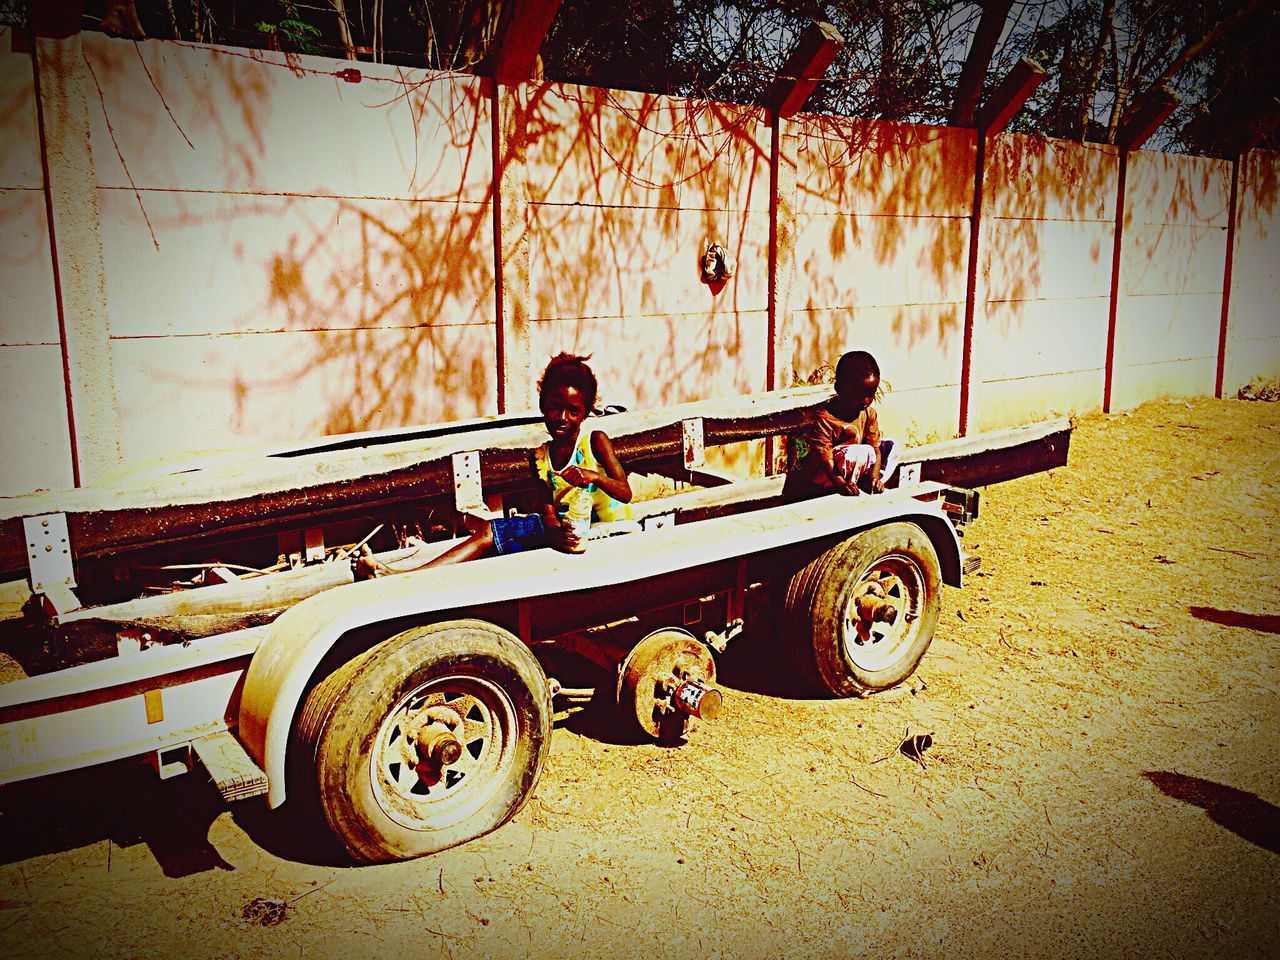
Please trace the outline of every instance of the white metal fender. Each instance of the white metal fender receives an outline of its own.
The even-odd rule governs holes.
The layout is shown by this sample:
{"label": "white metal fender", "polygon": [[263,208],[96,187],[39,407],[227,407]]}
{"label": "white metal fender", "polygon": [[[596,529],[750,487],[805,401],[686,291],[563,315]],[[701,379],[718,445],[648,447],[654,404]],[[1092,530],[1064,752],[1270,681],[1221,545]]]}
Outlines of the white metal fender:
{"label": "white metal fender", "polygon": [[541,550],[381,578],[331,589],[291,607],[270,626],[247,671],[240,705],[239,736],[248,751],[268,775],[270,807],[282,805],[286,797],[285,758],[296,711],[318,663],[345,632],[374,623],[473,605],[611,586],[898,520],[917,522],[927,531],[938,552],[946,582],[960,586],[960,547],[954,531],[937,502],[915,500],[920,486],[856,498],[832,496],[595,541],[580,555]]}

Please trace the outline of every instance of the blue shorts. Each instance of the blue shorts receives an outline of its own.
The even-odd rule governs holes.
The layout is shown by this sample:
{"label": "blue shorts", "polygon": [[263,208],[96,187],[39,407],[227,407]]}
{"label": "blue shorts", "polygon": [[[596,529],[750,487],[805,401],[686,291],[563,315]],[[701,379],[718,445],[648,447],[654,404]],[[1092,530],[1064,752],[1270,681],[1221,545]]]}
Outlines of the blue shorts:
{"label": "blue shorts", "polygon": [[547,545],[546,529],[541,514],[518,514],[508,517],[496,518],[489,522],[495,548],[498,554],[511,554],[542,547]]}

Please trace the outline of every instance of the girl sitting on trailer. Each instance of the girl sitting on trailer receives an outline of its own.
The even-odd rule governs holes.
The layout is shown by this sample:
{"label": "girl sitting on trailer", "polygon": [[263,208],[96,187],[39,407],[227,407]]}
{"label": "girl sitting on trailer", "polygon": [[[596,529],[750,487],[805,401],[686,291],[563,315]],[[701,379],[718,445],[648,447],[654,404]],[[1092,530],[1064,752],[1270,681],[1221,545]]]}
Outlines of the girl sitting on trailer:
{"label": "girl sitting on trailer", "polygon": [[562,352],[550,361],[538,383],[539,404],[550,439],[537,449],[534,465],[543,499],[536,513],[469,522],[470,536],[430,561],[409,568],[392,568],[375,559],[366,545],[353,563],[356,580],[414,569],[461,562],[496,553],[507,554],[548,546],[566,552],[582,552],[582,536],[566,519],[574,497],[590,496],[592,523],[630,519],[631,486],[608,436],[600,429],[581,429],[597,398],[597,381],[585,358]]}

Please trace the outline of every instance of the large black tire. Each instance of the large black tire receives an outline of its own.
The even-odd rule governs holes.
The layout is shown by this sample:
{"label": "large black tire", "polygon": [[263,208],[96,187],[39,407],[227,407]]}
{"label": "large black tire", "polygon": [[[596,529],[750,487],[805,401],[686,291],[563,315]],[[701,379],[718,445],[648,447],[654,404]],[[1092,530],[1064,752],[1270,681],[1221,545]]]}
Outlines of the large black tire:
{"label": "large black tire", "polygon": [[[486,834],[513,818],[534,790],[550,745],[552,705],[544,672],[527,647],[507,631],[478,620],[460,620],[412,629],[386,640],[342,666],[314,687],[299,716],[296,744],[313,763],[314,802],[336,838],[354,860],[365,862],[403,860],[437,852]],[[422,727],[453,732],[463,749],[453,763],[430,765],[411,747]]]}
{"label": "large black tire", "polygon": [[[911,675],[929,647],[940,612],[941,574],[937,554],[927,534],[914,523],[896,522],[866,530],[828,550],[790,578],[784,598],[781,627],[784,642],[799,673],[816,688],[837,697],[864,696],[893,687]],[[884,622],[871,622],[858,614],[858,598],[887,600],[897,612]]]}

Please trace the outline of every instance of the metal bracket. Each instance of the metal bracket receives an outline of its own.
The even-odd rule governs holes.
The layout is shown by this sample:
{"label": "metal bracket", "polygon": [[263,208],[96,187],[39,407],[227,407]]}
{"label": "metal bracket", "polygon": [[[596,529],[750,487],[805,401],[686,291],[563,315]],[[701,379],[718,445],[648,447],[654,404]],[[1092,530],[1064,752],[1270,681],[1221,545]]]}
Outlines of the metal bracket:
{"label": "metal bracket", "polygon": [[452,467],[455,507],[458,512],[482,518],[488,520],[501,515],[499,511],[491,510],[484,501],[479,452],[474,451],[453,454],[451,459]]}
{"label": "metal bracket", "polygon": [[309,528],[304,531],[304,560],[306,564],[322,563],[326,553],[323,528]]}
{"label": "metal bracket", "polygon": [[75,587],[76,582],[70,549],[68,528],[65,514],[58,513],[23,518],[24,535],[27,545],[31,590],[36,594],[44,593],[54,587]]}
{"label": "metal bracket", "polygon": [[684,466],[689,470],[705,465],[703,422],[701,417],[682,420]]}
{"label": "metal bracket", "polygon": [[451,455],[455,506],[459,512],[466,513],[479,507],[484,507],[479,456],[478,452],[470,451]]}
{"label": "metal bracket", "polygon": [[899,477],[899,486],[905,486],[917,484],[921,481],[921,470],[922,464],[919,462],[900,464],[898,471]]}

